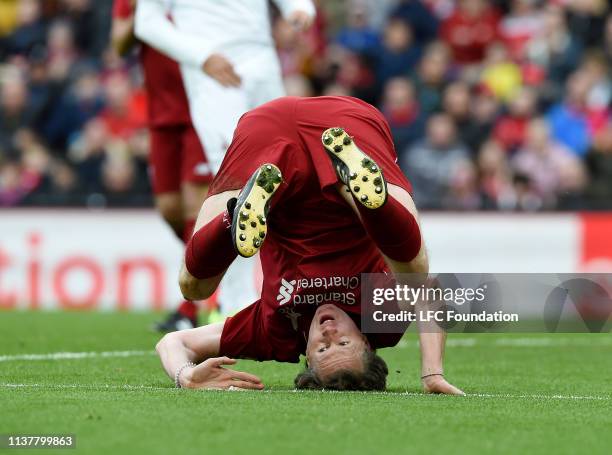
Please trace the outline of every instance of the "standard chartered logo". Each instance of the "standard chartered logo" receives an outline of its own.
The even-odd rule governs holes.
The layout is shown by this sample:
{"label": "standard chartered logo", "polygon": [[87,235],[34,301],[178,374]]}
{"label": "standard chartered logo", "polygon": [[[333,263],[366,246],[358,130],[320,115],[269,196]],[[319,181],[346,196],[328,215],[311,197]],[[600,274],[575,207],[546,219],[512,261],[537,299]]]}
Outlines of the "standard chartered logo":
{"label": "standard chartered logo", "polygon": [[281,285],[277,299],[279,301],[279,305],[283,305],[289,302],[294,291],[297,281],[295,280],[288,281],[281,277]]}
{"label": "standard chartered logo", "polygon": [[277,298],[280,307],[290,302],[296,304],[308,304],[319,305],[325,302],[336,302],[351,305],[356,303],[355,289],[359,288],[360,282],[359,276],[346,277],[336,276],[329,276],[327,277],[303,278],[290,280],[281,277],[281,284]]}

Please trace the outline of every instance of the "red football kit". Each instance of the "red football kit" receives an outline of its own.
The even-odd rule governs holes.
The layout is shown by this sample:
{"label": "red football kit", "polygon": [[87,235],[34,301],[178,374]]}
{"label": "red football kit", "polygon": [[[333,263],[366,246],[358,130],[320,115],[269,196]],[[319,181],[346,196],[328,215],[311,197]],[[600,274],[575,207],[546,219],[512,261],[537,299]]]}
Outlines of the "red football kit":
{"label": "red football kit", "polygon": [[[181,183],[186,181],[203,184],[210,183],[212,176],[202,145],[191,121],[188,102],[178,64],[148,45],[141,43],[140,58],[145,78],[145,89],[147,94],[148,112],[151,142],[150,160],[152,184],[155,194],[180,191]],[[130,0],[115,0],[113,6],[113,18],[125,19],[133,16],[133,9]]]}
{"label": "red football kit", "polygon": [[[310,322],[317,306],[331,302],[345,311],[360,325],[361,273],[390,272],[373,239],[365,231],[358,217],[336,189],[339,178],[321,143],[322,132],[331,126],[341,126],[355,139],[355,143],[381,167],[387,181],[411,192],[411,185],[396,164],[397,159],[388,125],[380,112],[365,102],[348,97],[293,98],[287,97],[270,102],[244,115],[239,122],[232,142],[219,171],[212,184],[210,195],[242,188],[257,168],[267,162],[276,164],[282,170],[283,182],[273,197],[268,218],[268,234],[260,253],[264,279],[261,299],[225,321],[220,345],[220,354],[234,357],[289,362],[298,362],[305,349]],[[394,346],[403,334],[374,334],[367,336],[373,348]]]}
{"label": "red football kit", "polygon": [[464,12],[459,8],[442,23],[440,29],[440,37],[452,49],[454,60],[460,64],[472,64],[481,62],[485,56],[487,47],[498,38],[498,33],[499,15],[493,7],[489,7],[479,15],[474,17]]}

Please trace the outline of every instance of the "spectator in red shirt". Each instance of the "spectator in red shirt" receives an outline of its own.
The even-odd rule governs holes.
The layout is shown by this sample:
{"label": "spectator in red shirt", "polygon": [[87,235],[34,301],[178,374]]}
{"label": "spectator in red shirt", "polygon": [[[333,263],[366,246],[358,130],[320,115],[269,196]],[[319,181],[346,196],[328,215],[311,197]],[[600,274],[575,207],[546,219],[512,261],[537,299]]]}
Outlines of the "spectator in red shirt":
{"label": "spectator in red shirt", "polygon": [[497,38],[497,30],[499,19],[498,13],[483,0],[460,0],[457,8],[453,14],[443,22],[441,29],[441,38],[448,43],[453,53],[456,62],[463,65],[475,64],[481,62],[485,56],[487,46]]}
{"label": "spectator in red shirt", "polygon": [[494,139],[508,152],[513,152],[524,143],[528,124],[535,113],[537,98],[535,93],[532,89],[524,87],[520,90],[510,102],[508,108],[508,113],[500,118],[495,127],[493,133]]}
{"label": "spectator in red shirt", "polygon": [[129,78],[124,74],[120,72],[116,72],[108,77],[105,83],[105,91],[107,104],[105,109],[101,112],[101,117],[111,135],[119,138],[127,140],[137,131],[146,126],[146,113],[145,109],[146,105],[141,94],[133,92]]}
{"label": "spectator in red shirt", "polygon": [[397,77],[388,81],[384,90],[382,111],[389,124],[395,145],[397,150],[403,151],[415,141],[421,137],[424,131],[424,124],[425,120],[419,104],[416,98],[415,87],[410,79],[401,77]]}

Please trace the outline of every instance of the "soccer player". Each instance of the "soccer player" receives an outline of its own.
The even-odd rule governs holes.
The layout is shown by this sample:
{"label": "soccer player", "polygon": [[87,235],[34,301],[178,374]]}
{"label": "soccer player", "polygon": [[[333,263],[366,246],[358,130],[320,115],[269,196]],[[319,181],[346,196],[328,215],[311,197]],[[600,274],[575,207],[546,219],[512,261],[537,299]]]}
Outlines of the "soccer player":
{"label": "soccer player", "polygon": [[[388,368],[374,350],[396,344],[403,334],[364,334],[359,330],[361,273],[428,273],[428,262],[408,182],[399,169],[389,128],[381,113],[368,104],[350,97],[322,97],[318,98],[283,98],[266,104],[244,115],[239,123],[231,145],[198,217],[195,233],[188,244],[179,283],[186,298],[204,298],[214,291],[225,271],[238,254],[248,257],[260,250],[264,278],[262,298],[224,322],[165,336],[156,346],[165,370],[178,386],[194,388],[264,388],[257,376],[222,368],[239,358],[296,362],[305,353],[308,367],[294,380],[298,388],[384,390]],[[422,378],[425,391],[453,394],[463,394],[443,378],[444,332],[421,331]]]}
{"label": "soccer player", "polygon": [[[137,37],[180,63],[190,105],[193,122],[204,145],[213,172],[217,171],[228,147],[240,116],[254,107],[285,95],[280,66],[271,33],[269,4],[267,0],[172,0],[139,0],[137,5],[135,27]],[[312,0],[275,0],[284,18],[292,23],[297,31],[307,29],[313,22],[315,10]]]}
{"label": "soccer player", "polygon": [[[191,236],[198,212],[204,199],[213,176],[201,143],[191,121],[188,103],[178,65],[167,57],[142,42],[139,51],[145,78],[145,87],[147,94],[151,147],[149,160],[151,181],[155,197],[155,203],[162,216],[178,237],[186,242]],[[123,56],[129,53],[136,41],[134,34],[134,0],[115,0],[113,7],[113,20],[111,38],[115,50]],[[166,320],[157,325],[159,331],[171,331],[197,327],[197,305],[190,301],[185,301]]]}

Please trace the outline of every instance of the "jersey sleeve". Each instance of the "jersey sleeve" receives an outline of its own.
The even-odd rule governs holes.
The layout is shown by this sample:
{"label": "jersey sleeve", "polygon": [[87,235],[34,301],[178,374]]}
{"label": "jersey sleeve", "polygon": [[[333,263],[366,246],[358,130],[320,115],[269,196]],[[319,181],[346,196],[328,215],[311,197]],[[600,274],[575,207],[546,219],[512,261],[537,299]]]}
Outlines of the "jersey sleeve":
{"label": "jersey sleeve", "polygon": [[219,355],[224,356],[261,361],[275,360],[281,362],[289,362],[294,363],[298,362],[300,353],[295,349],[294,344],[289,340],[276,339],[274,334],[264,328],[263,303],[259,300],[234,315],[226,319],[221,337]]}
{"label": "jersey sleeve", "polygon": [[114,0],[113,4],[112,13],[112,17],[116,19],[126,19],[130,17],[133,13],[133,9],[130,3],[130,0]]}
{"label": "jersey sleeve", "polygon": [[135,17],[135,34],[142,41],[179,63],[189,65],[201,69],[204,63],[215,50],[197,37],[179,30],[169,18],[167,9],[161,0],[138,0]]}
{"label": "jersey sleeve", "polygon": [[239,312],[235,315],[226,319],[221,337],[220,346],[220,355],[236,358],[240,358],[263,361],[272,359],[270,355],[270,348],[261,330],[261,301],[257,301]]}

